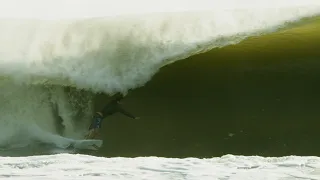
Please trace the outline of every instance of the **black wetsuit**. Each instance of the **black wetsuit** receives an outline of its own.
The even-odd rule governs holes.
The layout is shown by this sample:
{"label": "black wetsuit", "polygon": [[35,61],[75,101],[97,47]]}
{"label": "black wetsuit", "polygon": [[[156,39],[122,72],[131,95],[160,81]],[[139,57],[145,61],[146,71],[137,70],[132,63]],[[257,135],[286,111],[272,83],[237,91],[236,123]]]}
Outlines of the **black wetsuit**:
{"label": "black wetsuit", "polygon": [[118,101],[114,100],[107,104],[102,110],[102,111],[95,113],[93,121],[90,126],[89,129],[89,130],[99,128],[101,128],[102,122],[102,120],[106,117],[114,114],[115,113],[119,112],[131,118],[135,119],[135,116],[126,111],[119,105]]}

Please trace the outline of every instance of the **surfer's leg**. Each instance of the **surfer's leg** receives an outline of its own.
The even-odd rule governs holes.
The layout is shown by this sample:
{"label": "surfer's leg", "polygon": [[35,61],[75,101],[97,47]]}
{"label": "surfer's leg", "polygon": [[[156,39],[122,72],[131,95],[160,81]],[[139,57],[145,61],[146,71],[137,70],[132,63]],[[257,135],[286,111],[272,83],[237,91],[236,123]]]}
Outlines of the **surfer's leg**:
{"label": "surfer's leg", "polygon": [[100,129],[102,125],[103,115],[102,117],[101,113],[97,112],[94,116],[91,124],[89,128],[89,130],[94,129],[100,128],[98,129]]}
{"label": "surfer's leg", "polygon": [[91,138],[90,139],[95,137],[95,135],[96,137],[98,133],[100,128],[101,128],[102,124],[103,117],[100,113],[96,113],[93,118],[92,122],[89,128],[89,131],[85,138],[87,139]]}
{"label": "surfer's leg", "polygon": [[99,133],[99,129],[98,128],[94,128],[94,129],[89,130],[89,132],[86,136],[85,138],[88,139],[92,139],[96,137]]}

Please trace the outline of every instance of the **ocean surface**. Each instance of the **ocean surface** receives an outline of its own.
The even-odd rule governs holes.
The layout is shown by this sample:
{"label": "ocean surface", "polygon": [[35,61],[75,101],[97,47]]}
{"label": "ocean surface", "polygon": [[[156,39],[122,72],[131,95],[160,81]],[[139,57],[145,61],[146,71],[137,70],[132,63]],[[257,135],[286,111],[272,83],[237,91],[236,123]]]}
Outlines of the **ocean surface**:
{"label": "ocean surface", "polygon": [[[233,0],[147,1],[84,1],[38,1],[0,0],[0,157],[0,179],[185,179],[214,180],[303,179],[320,180],[319,110],[320,106],[320,70],[320,1],[312,0],[297,1],[281,0],[276,1],[248,0],[239,1]],[[118,92],[126,94],[121,106],[141,119],[133,120],[120,114],[116,114],[104,120],[99,139],[103,139],[103,145],[98,151],[59,148],[74,139],[82,139],[86,133],[93,113],[99,110],[109,101],[111,96]]]}

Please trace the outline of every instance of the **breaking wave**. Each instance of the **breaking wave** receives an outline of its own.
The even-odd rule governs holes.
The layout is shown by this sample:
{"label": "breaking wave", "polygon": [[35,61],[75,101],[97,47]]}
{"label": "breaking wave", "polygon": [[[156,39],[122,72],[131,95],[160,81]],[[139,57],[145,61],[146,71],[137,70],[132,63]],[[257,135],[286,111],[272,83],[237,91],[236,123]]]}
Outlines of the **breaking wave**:
{"label": "breaking wave", "polygon": [[[320,10],[320,4],[316,1],[310,1],[298,4],[292,1],[277,1],[261,4],[247,1],[242,4],[232,1],[225,3],[218,1],[202,4],[201,8],[197,8],[195,4],[178,8],[167,4],[166,8],[152,9],[146,11],[122,9],[119,3],[115,11],[111,11],[113,7],[109,6],[107,10],[99,8],[102,4],[83,1],[79,2],[83,7],[88,6],[91,13],[79,16],[73,8],[73,13],[61,13],[55,12],[59,17],[43,17],[44,11],[34,16],[26,15],[28,8],[22,9],[22,14],[18,15],[11,12],[2,13],[0,20],[0,58],[1,94],[0,101],[2,105],[0,109],[1,115],[1,137],[0,144],[7,145],[22,137],[29,138],[22,133],[24,132],[33,138],[44,135],[48,132],[55,134],[60,132],[57,121],[61,120],[64,131],[60,134],[67,137],[82,138],[84,134],[93,109],[93,98],[96,93],[112,94],[118,92],[126,94],[128,90],[143,86],[152,79],[162,67],[188,57],[214,49],[234,45],[250,37],[256,37],[295,27],[311,18],[319,16]],[[59,1],[50,5],[60,5],[64,3]],[[4,8],[13,7],[12,4],[5,4]],[[156,7],[156,4],[148,4],[148,7]],[[45,130],[40,132],[39,127]],[[67,14],[75,15],[66,17]]]}
{"label": "breaking wave", "polygon": [[222,9],[209,11],[158,13],[90,18],[73,20],[75,19],[45,20],[11,19],[1,18],[0,42],[1,76],[19,82],[30,84],[53,84],[71,86],[96,92],[114,93],[119,91],[124,93],[128,90],[141,86],[148,82],[159,69],[167,64],[187,57],[206,50],[235,44],[248,37],[260,35],[273,32],[288,25],[288,23],[298,21],[302,18],[316,16],[320,10],[319,6],[310,5],[305,7],[258,8],[238,9]]}

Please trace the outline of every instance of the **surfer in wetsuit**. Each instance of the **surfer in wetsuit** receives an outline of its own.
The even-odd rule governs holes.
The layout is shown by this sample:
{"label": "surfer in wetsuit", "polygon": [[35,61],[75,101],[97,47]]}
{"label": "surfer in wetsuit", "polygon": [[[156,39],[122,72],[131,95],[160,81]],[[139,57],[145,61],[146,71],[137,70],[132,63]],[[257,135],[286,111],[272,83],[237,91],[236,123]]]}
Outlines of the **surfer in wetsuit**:
{"label": "surfer in wetsuit", "polygon": [[136,117],[123,109],[120,105],[120,101],[124,98],[122,94],[118,93],[120,94],[116,94],[114,99],[105,106],[102,110],[95,113],[93,119],[93,120],[89,128],[89,132],[87,136],[86,135],[86,139],[94,138],[98,133],[98,131],[101,127],[102,123],[102,120],[108,116],[112,115],[117,112],[119,112],[133,119],[138,119],[138,117]]}

